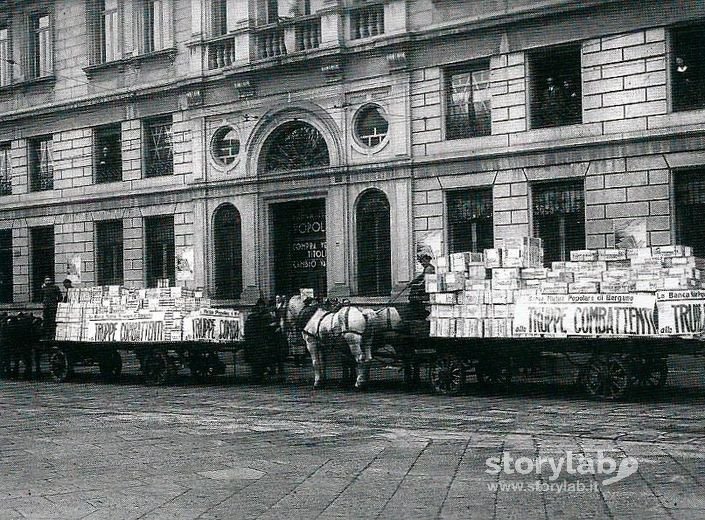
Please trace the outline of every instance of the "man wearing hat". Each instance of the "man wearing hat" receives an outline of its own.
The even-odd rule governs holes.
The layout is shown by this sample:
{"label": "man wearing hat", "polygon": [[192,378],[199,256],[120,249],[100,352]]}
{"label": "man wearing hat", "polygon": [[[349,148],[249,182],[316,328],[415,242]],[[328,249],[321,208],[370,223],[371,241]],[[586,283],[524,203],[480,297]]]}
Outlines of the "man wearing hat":
{"label": "man wearing hat", "polygon": [[43,320],[44,335],[45,339],[53,339],[56,325],[56,316],[59,302],[63,299],[61,291],[58,286],[56,286],[52,278],[47,275],[42,286]]}
{"label": "man wearing hat", "polygon": [[435,274],[435,267],[431,264],[432,256],[426,252],[420,252],[417,257],[424,270],[409,283],[409,299],[411,310],[411,315],[418,319],[426,319],[428,314],[425,305],[429,300],[429,296],[425,289],[425,276],[428,274]]}

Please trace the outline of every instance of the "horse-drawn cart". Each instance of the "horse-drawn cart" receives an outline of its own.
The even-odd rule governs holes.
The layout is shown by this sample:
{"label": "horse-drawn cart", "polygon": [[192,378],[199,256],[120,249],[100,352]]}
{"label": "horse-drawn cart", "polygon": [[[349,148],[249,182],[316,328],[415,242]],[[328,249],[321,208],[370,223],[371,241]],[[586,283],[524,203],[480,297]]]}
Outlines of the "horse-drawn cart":
{"label": "horse-drawn cart", "polygon": [[218,353],[228,353],[234,355],[245,346],[243,341],[213,342],[198,340],[171,342],[160,341],[138,342],[112,341],[104,342],[66,341],[52,340],[41,343],[48,357],[50,373],[56,382],[62,382],[71,377],[76,367],[86,367],[98,365],[101,375],[107,380],[115,380],[120,376],[122,369],[122,353],[133,352],[140,364],[140,369],[146,383],[154,385],[167,383],[181,368],[188,368],[193,376],[201,380],[225,373],[226,366]]}
{"label": "horse-drawn cart", "polygon": [[[411,381],[417,375],[419,365],[428,365],[429,380],[434,390],[439,393],[453,395],[461,392],[469,376],[474,375],[478,384],[506,389],[518,374],[536,370],[542,363],[552,365],[556,358],[563,358],[578,371],[578,383],[592,398],[619,399],[634,389],[658,389],[665,385],[668,372],[668,355],[704,355],[705,343],[701,338],[667,337],[641,337],[489,338],[457,338],[421,337],[398,334],[386,338],[400,354],[407,371],[407,380]],[[381,346],[382,359],[383,363],[388,361],[390,352]]]}

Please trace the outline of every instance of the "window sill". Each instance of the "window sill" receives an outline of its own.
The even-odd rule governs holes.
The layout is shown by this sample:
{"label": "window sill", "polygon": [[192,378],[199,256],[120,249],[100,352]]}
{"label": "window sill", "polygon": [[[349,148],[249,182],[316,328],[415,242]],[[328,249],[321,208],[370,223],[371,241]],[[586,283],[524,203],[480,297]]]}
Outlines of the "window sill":
{"label": "window sill", "polygon": [[177,54],[177,50],[174,46],[170,48],[132,56],[112,61],[99,64],[90,65],[82,69],[89,78],[94,75],[103,71],[107,71],[116,69],[120,72],[124,71],[126,66],[139,67],[142,62],[155,61],[166,61],[173,62]]}
{"label": "window sill", "polygon": [[52,74],[52,75],[43,76],[41,77],[28,79],[11,83],[12,84],[0,86],[0,92],[11,91],[15,89],[28,88],[37,85],[48,84],[52,84],[56,82],[56,76]]}

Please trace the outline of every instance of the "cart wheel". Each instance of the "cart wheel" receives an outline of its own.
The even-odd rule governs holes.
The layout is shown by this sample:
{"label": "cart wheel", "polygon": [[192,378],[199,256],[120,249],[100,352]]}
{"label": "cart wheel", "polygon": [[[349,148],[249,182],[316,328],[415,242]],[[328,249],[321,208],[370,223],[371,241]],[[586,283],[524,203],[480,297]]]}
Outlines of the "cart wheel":
{"label": "cart wheel", "polygon": [[484,359],[479,361],[476,367],[476,376],[478,384],[485,386],[495,386],[508,387],[512,381],[512,375],[511,362],[508,360],[490,360]]}
{"label": "cart wheel", "polygon": [[435,359],[431,369],[430,379],[435,391],[447,395],[455,395],[459,393],[465,385],[466,379],[466,369],[461,359],[454,355],[445,355]]}
{"label": "cart wheel", "polygon": [[151,385],[161,385],[166,383],[168,379],[168,362],[166,354],[162,352],[156,352],[147,354],[143,367],[143,372],[146,384]]}
{"label": "cart wheel", "polygon": [[100,373],[103,378],[108,381],[113,381],[118,379],[121,373],[122,365],[122,360],[118,350],[113,350],[106,355],[99,363]]}
{"label": "cart wheel", "polygon": [[666,383],[668,372],[668,367],[666,358],[646,357],[638,360],[639,364],[635,369],[636,372],[634,382],[637,385],[646,389],[659,389],[664,387]]}
{"label": "cart wheel", "polygon": [[222,364],[216,352],[209,352],[201,354],[197,354],[193,359],[190,367],[192,376],[201,383],[207,381],[220,373],[224,373],[224,366],[222,372],[219,368]]}
{"label": "cart wheel", "polygon": [[628,364],[620,356],[608,356],[594,359],[588,364],[582,377],[583,385],[590,397],[611,400],[621,399],[627,393],[631,386],[632,374]]}
{"label": "cart wheel", "polygon": [[63,382],[71,375],[72,369],[68,356],[63,350],[54,347],[49,360],[50,372],[54,381],[59,383]]}

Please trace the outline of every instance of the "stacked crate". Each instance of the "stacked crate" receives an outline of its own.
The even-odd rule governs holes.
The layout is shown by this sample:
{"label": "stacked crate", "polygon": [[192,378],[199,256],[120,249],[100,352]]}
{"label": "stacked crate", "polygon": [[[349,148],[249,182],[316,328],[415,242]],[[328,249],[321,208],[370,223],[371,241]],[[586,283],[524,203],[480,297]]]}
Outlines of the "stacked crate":
{"label": "stacked crate", "polygon": [[512,337],[512,325],[516,301],[523,295],[576,295],[646,293],[656,294],[661,291],[696,290],[703,288],[702,261],[693,256],[691,248],[681,245],[626,249],[572,250],[569,261],[553,262],[551,268],[543,268],[543,249],[540,239],[530,237],[497,239],[494,249],[487,249],[482,253],[457,253],[437,258],[437,274],[426,276],[426,290],[430,295],[431,312],[429,317],[431,335],[438,337]]}

